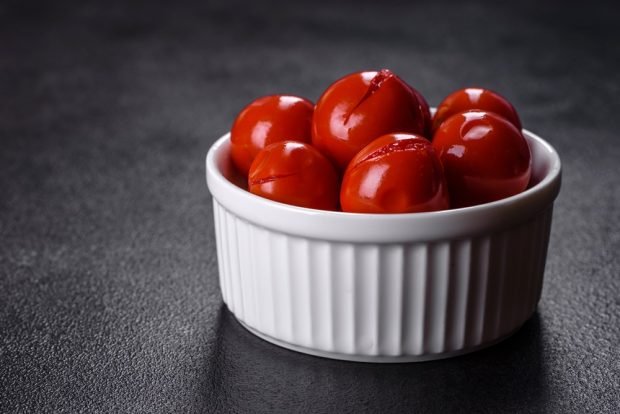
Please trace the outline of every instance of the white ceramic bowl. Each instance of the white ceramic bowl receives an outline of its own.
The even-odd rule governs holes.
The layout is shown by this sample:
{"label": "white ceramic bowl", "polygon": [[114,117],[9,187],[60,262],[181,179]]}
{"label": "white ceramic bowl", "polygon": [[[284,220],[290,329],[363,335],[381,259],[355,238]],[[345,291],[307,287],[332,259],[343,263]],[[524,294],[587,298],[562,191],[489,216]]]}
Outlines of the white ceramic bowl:
{"label": "white ceramic bowl", "polygon": [[223,298],[229,309],[246,328],[267,341],[301,352],[338,359],[380,362],[399,362],[438,359],[469,352],[494,344],[512,334],[533,314],[540,297],[551,224],[553,202],[560,190],[561,166],[556,150],[538,136],[524,130],[531,148],[533,163],[532,185],[523,193],[495,202],[466,208],[426,213],[379,215],[321,211],[287,205],[256,196],[238,186],[231,167],[229,134],[224,135],[210,149],[206,158],[206,178],[213,200],[220,282]]}

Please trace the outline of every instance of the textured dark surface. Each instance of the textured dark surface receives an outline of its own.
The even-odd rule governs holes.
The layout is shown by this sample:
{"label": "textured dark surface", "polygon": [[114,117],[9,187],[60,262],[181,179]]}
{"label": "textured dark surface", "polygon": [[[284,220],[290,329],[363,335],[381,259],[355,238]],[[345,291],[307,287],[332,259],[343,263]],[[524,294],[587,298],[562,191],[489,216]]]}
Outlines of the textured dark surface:
{"label": "textured dark surface", "polygon": [[[430,2],[426,4],[379,2],[247,4],[234,2],[183,4],[168,2],[75,3],[3,2],[0,10],[0,412],[409,412],[620,412],[620,199],[619,174],[620,14],[612,5],[592,2],[576,7],[537,3],[503,6],[492,3]],[[510,98],[520,111],[525,126],[548,139],[558,149],[564,165],[563,188],[556,204],[543,296],[536,315],[513,338],[486,351],[446,361],[391,366],[336,362],[285,351],[255,338],[238,325],[223,306],[218,285],[212,212],[204,180],[203,157],[211,143],[226,130],[242,106],[259,95],[285,91],[316,99],[322,88],[348,71],[389,66],[424,93],[433,105],[455,88],[475,84],[494,88]]]}

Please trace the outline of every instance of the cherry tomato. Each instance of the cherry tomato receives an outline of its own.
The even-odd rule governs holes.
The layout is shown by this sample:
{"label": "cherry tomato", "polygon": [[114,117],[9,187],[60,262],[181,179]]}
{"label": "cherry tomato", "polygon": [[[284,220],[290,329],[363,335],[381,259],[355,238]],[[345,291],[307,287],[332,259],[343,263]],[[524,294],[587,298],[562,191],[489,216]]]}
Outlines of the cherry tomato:
{"label": "cherry tomato", "polygon": [[381,136],[362,149],[351,161],[344,174],[340,196],[342,210],[347,212],[368,213],[403,213],[420,212],[449,209],[449,202],[447,188],[441,164],[429,140],[418,135],[394,133]]}
{"label": "cherry tomato", "polygon": [[251,164],[258,152],[270,144],[279,141],[290,140],[311,143],[311,126],[314,104],[308,100],[297,96],[277,95],[258,98],[243,109],[234,121],[231,132],[231,146],[232,158],[235,165],[241,172],[247,175]]}
{"label": "cherry tomato", "polygon": [[451,201],[453,207],[464,207],[494,201],[517,194],[526,189],[531,175],[531,153],[527,142],[520,130],[504,118],[490,112],[476,111],[468,111],[453,116],[443,122],[434,135],[432,143],[444,167]]}
{"label": "cherry tomato", "polygon": [[338,206],[339,178],[336,169],[326,157],[310,145],[304,143],[292,141],[283,141],[268,145],[256,157],[250,168],[248,182],[251,193],[276,201],[303,207],[328,210],[336,210]]}
{"label": "cherry tomato", "polygon": [[424,136],[430,140],[432,136],[432,116],[430,111],[430,107],[428,103],[424,97],[419,91],[412,87],[410,87],[418,100],[424,119]]}
{"label": "cherry tomato", "polygon": [[423,134],[425,125],[423,109],[411,87],[388,69],[378,71],[360,72],[349,75],[335,82],[322,95],[316,105],[312,126],[312,143],[339,166],[343,171],[356,153],[377,137],[392,132],[406,132]]}
{"label": "cherry tomato", "polygon": [[444,99],[437,108],[433,121],[433,131],[436,131],[443,122],[453,115],[469,110],[476,110],[492,112],[507,119],[510,122],[520,131],[522,129],[522,125],[516,110],[510,102],[498,94],[490,90],[481,88],[466,88],[455,91]]}

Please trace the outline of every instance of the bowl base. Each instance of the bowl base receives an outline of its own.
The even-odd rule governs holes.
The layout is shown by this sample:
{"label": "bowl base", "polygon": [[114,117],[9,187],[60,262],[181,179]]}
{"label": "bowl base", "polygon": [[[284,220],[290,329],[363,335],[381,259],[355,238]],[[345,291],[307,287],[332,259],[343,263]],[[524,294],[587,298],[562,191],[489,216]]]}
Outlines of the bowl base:
{"label": "bowl base", "polygon": [[459,350],[440,353],[417,355],[400,355],[396,356],[348,354],[319,350],[289,343],[265,334],[249,326],[242,321],[235,317],[235,318],[243,327],[256,336],[268,342],[286,349],[314,356],[337,360],[372,363],[401,363],[420,362],[438,360],[450,358],[478,351],[492,346],[507,339],[519,330],[522,325],[508,333],[494,340],[472,347],[466,348]]}

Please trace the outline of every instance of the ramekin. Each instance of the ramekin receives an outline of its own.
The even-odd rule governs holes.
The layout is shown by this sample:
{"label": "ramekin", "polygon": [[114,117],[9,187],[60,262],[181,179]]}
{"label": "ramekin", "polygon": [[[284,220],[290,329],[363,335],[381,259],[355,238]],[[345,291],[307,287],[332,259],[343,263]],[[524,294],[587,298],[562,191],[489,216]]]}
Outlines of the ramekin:
{"label": "ramekin", "polygon": [[231,166],[229,133],[223,136],[209,149],[206,159],[206,179],[212,195],[221,291],[228,308],[246,328],[263,339],[289,349],[329,358],[373,362],[402,362],[438,359],[470,352],[489,346],[511,335],[533,314],[540,298],[551,225],[553,204],[561,185],[561,163],[557,153],[546,141],[524,129],[532,153],[533,169],[531,186],[525,192],[496,202],[465,208],[425,213],[381,215],[320,211],[283,204],[253,195],[238,185]]}

